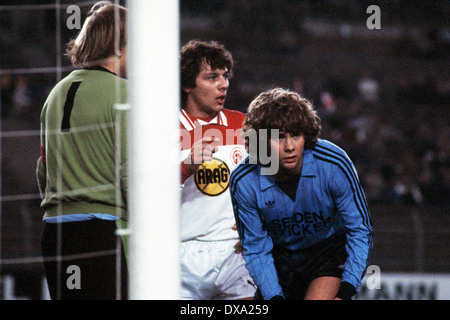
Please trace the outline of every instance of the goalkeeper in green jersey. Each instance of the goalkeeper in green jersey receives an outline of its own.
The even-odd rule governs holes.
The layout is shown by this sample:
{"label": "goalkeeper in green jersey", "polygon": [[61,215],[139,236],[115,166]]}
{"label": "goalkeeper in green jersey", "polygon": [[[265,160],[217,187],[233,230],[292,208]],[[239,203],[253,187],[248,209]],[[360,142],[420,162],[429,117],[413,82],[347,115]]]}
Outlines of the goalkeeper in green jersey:
{"label": "goalkeeper in green jersey", "polygon": [[68,43],[67,55],[79,70],[74,71],[56,85],[47,98],[41,114],[41,156],[37,163],[37,177],[43,200],[41,206],[44,210],[44,228],[41,244],[47,281],[51,299],[94,299],[99,300],[127,298],[128,274],[124,242],[116,233],[118,226],[127,223],[127,158],[126,153],[127,113],[119,106],[127,103],[126,56],[126,8],[103,1],[94,5],[77,38]]}

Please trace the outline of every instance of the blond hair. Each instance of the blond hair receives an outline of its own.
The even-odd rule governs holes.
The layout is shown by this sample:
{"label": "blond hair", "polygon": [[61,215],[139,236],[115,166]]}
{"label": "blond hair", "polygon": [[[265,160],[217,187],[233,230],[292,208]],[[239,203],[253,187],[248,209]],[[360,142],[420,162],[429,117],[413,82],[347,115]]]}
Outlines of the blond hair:
{"label": "blond hair", "polygon": [[81,30],[76,39],[72,39],[67,46],[66,55],[70,58],[73,65],[78,67],[85,68],[102,64],[108,58],[115,55],[126,46],[127,37],[126,36],[126,17],[127,9],[121,6],[115,5],[108,1],[100,1],[95,4],[89,12],[86,20]]}

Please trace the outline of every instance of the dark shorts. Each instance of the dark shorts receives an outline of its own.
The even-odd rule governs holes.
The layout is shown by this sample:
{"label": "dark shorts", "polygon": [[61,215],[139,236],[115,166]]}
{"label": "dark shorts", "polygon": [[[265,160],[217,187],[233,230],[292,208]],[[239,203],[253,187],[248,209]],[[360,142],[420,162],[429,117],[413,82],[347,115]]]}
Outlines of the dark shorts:
{"label": "dark shorts", "polygon": [[303,299],[310,283],[315,279],[321,277],[334,277],[341,278],[344,265],[348,255],[345,248],[346,240],[345,233],[322,241],[306,249],[292,250],[278,247],[274,247],[272,253],[277,271],[280,285],[283,289],[283,292],[287,300],[299,300]]}
{"label": "dark shorts", "polygon": [[[128,268],[122,242],[116,234],[117,227],[115,221],[94,220],[56,224],[45,223],[41,242],[44,261],[44,266],[51,299],[56,300],[105,300],[126,299],[128,295]],[[77,267],[79,277],[75,278],[73,266]],[[74,285],[78,283],[74,280],[79,280],[79,287]]]}

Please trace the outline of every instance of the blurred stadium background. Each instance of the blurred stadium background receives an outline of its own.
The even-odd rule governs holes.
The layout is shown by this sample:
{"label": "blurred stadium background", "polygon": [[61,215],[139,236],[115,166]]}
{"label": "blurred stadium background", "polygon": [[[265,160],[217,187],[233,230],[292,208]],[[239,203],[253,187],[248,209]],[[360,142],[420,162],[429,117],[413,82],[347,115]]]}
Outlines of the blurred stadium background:
{"label": "blurred stadium background", "polygon": [[[372,290],[364,287],[357,298],[364,299],[450,299],[450,53],[450,1],[394,0],[390,1],[344,0],[180,0],[180,45],[193,38],[220,41],[233,53],[236,63],[226,107],[244,112],[249,103],[259,92],[274,87],[283,87],[295,90],[313,101],[323,121],[323,136],[347,150],[358,171],[369,202],[374,230],[374,248],[371,264],[379,267],[381,288]],[[40,239],[42,228],[39,194],[35,180],[35,164],[39,154],[39,114],[46,96],[55,83],[72,69],[69,62],[62,57],[65,43],[78,32],[66,26],[68,5],[80,5],[83,18],[94,1],[24,1],[0,0],[1,148],[0,299],[48,299],[40,259]],[[381,28],[370,30],[365,24],[370,15],[365,10],[374,3],[381,9]],[[376,272],[367,275],[377,277]]]}

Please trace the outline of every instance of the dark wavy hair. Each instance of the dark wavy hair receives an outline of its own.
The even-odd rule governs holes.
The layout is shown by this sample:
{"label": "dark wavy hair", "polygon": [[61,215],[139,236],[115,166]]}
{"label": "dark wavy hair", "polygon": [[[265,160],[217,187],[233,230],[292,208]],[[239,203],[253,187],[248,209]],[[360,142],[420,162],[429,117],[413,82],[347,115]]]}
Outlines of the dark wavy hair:
{"label": "dark wavy hair", "polygon": [[305,149],[312,149],[317,142],[321,131],[321,121],[311,102],[295,92],[280,88],[276,88],[262,93],[253,100],[249,106],[243,126],[243,135],[248,149],[249,140],[245,133],[250,130],[255,130],[259,142],[260,129],[266,129],[268,132],[268,140],[270,137],[270,130],[275,129],[294,135],[303,135],[305,139]]}
{"label": "dark wavy hair", "polygon": [[180,53],[181,81],[181,94],[182,106],[184,109],[187,99],[187,94],[183,89],[196,87],[196,77],[200,74],[202,67],[205,63],[210,65],[212,70],[227,68],[231,77],[234,62],[232,55],[222,44],[216,41],[208,41],[192,40],[183,46]]}

